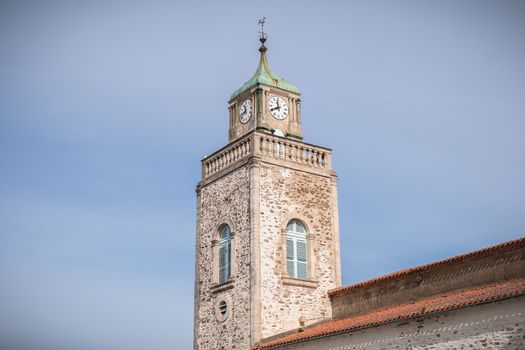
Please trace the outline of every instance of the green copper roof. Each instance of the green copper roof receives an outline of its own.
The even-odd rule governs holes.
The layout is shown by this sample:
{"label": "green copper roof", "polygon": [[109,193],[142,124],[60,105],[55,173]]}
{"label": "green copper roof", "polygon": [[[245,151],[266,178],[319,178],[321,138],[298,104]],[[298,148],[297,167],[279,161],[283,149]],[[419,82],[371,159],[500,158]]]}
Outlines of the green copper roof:
{"label": "green copper roof", "polygon": [[263,84],[275,87],[296,93],[299,93],[299,90],[297,86],[287,82],[272,72],[267,61],[266,54],[267,49],[263,44],[260,49],[261,55],[259,64],[252,78],[245,83],[231,95],[230,100],[232,100],[243,92],[254,86],[258,84]]}

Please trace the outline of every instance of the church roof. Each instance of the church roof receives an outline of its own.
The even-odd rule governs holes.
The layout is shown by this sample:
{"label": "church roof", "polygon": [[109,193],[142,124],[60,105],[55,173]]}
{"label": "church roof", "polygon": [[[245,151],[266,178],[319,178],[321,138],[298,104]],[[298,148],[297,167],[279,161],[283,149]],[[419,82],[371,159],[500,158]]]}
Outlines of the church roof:
{"label": "church roof", "polygon": [[455,256],[434,262],[398,271],[372,279],[347,286],[334,289],[328,292],[330,297],[334,297],[355,292],[372,286],[381,285],[388,282],[392,282],[404,279],[410,276],[415,276],[425,272],[429,272],[454,265],[461,264],[466,262],[504,253],[516,249],[525,248],[525,237],[505,242],[460,255]]}
{"label": "church roof", "polygon": [[343,319],[330,321],[306,329],[302,332],[291,334],[283,337],[254,347],[254,350],[270,349],[289,344],[322,338],[360,329],[376,326],[390,322],[427,315],[438,312],[448,311],[462,307],[470,306],[504,299],[525,294],[525,277],[475,288],[447,293],[423,299],[413,302],[397,305],[393,307],[377,310]]}
{"label": "church roof", "polygon": [[299,90],[297,86],[293,84],[286,81],[277,75],[271,70],[267,60],[266,53],[267,49],[263,44],[259,50],[261,54],[259,63],[257,68],[253,76],[230,96],[230,101],[242,93],[250,88],[259,84],[263,84],[274,87],[289,91],[296,93],[299,93]]}
{"label": "church roof", "polygon": [[[525,253],[525,237],[517,239],[439,261],[399,271],[366,281],[334,289],[328,292],[332,302],[333,319],[310,326],[301,331],[293,333],[284,333],[280,336],[269,338],[253,348],[254,350],[271,349],[286,345],[335,335],[397,321],[504,299],[525,294],[525,274],[523,257]],[[359,302],[364,298],[366,304]],[[417,288],[414,283],[421,283]],[[385,289],[390,292],[385,294]]]}

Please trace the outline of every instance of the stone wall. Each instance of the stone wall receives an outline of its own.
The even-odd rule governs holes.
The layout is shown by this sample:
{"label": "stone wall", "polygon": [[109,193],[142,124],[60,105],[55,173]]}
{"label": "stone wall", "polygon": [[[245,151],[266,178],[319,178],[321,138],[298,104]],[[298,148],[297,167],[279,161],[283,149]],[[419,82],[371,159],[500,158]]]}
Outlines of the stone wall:
{"label": "stone wall", "polygon": [[[195,349],[248,349],[262,339],[317,322],[331,317],[330,302],[327,291],[340,286],[339,230],[336,177],[331,168],[331,150],[317,146],[254,132],[226,146],[203,160],[203,177],[197,188],[197,219],[195,313]],[[308,232],[310,278],[306,280],[293,279],[286,275],[285,237],[287,224],[292,218],[304,222]],[[228,223],[234,232],[231,282],[217,284],[216,240],[221,224]],[[218,303],[225,300],[229,306],[228,314],[218,316]]]}
{"label": "stone wall", "polygon": [[[261,162],[260,169],[260,246],[261,276],[260,280],[261,318],[261,338],[265,338],[300,327],[300,318],[307,325],[331,317],[331,309],[327,291],[340,285],[339,266],[339,235],[337,211],[336,180],[331,172],[313,173],[307,169],[293,168],[273,163]],[[305,281],[290,279],[286,275],[285,236],[287,223],[294,218],[304,222],[309,236],[308,243],[309,247],[310,281]]]}
{"label": "stone wall", "polygon": [[[196,286],[195,305],[195,349],[204,350],[233,349],[250,349],[250,225],[249,206],[250,192],[249,169],[246,164],[209,183],[202,183],[198,193],[197,218]],[[218,286],[214,273],[215,265],[212,243],[217,237],[220,225],[225,223],[229,224],[234,234],[232,245],[232,277],[231,282]],[[228,314],[221,318],[217,309],[218,303],[224,299],[228,305]]]}
{"label": "stone wall", "polygon": [[463,308],[452,311],[440,313],[427,317],[400,321],[343,334],[291,345],[278,348],[284,350],[317,350],[321,349],[330,350],[339,350],[364,349],[368,350],[395,349],[432,350],[437,349],[449,350],[454,349],[486,349],[517,350],[525,348],[525,326],[523,321],[525,316],[525,297],[521,296],[496,302]]}
{"label": "stone wall", "polygon": [[421,299],[430,296],[449,292],[518,278],[525,277],[525,240],[517,240],[429,264],[416,267],[346,287],[330,292],[332,299],[332,310],[334,318],[344,318],[367,311],[377,309]]}

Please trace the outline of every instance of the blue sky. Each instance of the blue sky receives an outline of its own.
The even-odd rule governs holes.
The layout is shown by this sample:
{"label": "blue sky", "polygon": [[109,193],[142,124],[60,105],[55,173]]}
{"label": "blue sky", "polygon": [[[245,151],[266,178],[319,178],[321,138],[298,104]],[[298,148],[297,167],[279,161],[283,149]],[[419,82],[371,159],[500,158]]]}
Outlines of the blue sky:
{"label": "blue sky", "polygon": [[267,16],[269,62],[276,73],[301,87],[304,140],[333,148],[339,188],[343,282],[347,284],[523,236],[525,229],[525,40],[525,4],[521,1],[269,1],[259,2],[93,1],[2,1],[0,8],[0,343],[14,349],[159,350],[192,348],[195,187],[200,175],[200,159],[227,143],[227,98],[252,75],[258,61],[257,18]]}

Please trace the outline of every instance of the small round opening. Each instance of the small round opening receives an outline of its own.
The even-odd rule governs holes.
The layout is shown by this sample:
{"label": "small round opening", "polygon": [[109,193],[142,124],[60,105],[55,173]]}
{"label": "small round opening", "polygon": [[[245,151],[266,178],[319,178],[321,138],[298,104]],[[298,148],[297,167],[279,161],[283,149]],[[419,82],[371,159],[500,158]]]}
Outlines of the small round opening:
{"label": "small round opening", "polygon": [[221,301],[219,304],[219,310],[221,314],[221,315],[225,315],[227,311],[227,305],[226,301]]}

